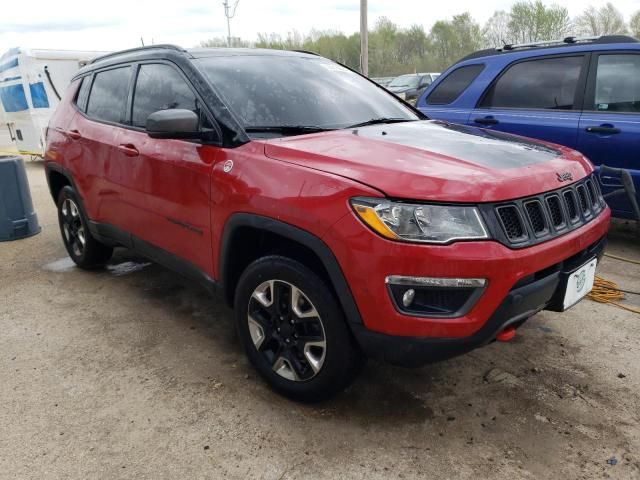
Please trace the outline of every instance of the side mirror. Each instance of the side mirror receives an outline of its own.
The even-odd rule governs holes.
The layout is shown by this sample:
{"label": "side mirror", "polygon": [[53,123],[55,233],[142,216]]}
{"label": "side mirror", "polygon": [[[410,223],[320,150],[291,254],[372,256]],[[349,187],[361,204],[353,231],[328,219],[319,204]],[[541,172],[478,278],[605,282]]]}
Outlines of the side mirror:
{"label": "side mirror", "polygon": [[197,114],[192,111],[184,109],[168,109],[154,112],[147,117],[146,124],[146,131],[150,137],[161,139],[193,139],[200,138],[202,135],[199,129],[199,118]]}

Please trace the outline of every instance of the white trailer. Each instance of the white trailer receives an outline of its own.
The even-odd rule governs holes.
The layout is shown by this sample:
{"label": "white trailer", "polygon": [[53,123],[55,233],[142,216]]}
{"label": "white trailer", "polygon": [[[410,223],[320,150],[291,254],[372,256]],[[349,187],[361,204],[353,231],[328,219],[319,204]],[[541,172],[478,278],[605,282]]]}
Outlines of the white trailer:
{"label": "white trailer", "polygon": [[84,51],[76,51],[12,48],[0,57],[0,118],[12,142],[21,154],[40,156],[44,154],[46,128],[50,117],[75,73],[90,60],[108,52]]}

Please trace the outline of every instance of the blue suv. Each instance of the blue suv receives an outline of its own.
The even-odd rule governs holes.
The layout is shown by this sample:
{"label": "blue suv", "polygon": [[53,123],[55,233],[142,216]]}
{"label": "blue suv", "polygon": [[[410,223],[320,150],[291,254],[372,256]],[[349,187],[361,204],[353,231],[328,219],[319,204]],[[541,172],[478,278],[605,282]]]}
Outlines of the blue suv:
{"label": "blue suv", "polygon": [[[415,105],[430,118],[493,129],[558,143],[581,151],[597,166],[603,165],[629,170],[636,192],[640,192],[640,41],[622,35],[583,38],[570,37],[560,41],[506,46],[477,52],[466,57],[451,67],[428,88]],[[626,195],[617,195],[607,199],[616,217],[635,218],[632,204]],[[602,169],[598,175],[605,195],[621,187],[620,178]]]}

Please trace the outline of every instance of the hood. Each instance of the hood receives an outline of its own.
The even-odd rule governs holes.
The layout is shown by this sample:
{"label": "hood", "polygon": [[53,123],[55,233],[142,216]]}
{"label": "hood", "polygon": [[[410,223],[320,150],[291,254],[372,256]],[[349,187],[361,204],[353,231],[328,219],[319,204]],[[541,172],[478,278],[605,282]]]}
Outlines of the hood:
{"label": "hood", "polygon": [[566,180],[570,175],[574,182],[588,175],[593,169],[589,161],[581,154],[571,149],[494,131],[433,121],[419,121],[382,125],[265,140],[265,154],[269,157],[323,171],[351,179],[375,188],[390,197],[408,199],[454,202],[495,202],[528,196],[556,189],[572,182]]}

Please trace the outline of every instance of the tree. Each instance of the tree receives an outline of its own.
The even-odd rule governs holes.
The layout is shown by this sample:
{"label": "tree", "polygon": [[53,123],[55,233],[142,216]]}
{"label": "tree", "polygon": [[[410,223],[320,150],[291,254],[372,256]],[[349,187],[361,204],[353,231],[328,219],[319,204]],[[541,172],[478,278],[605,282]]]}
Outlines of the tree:
{"label": "tree", "polygon": [[493,16],[487,21],[483,30],[483,36],[488,47],[500,47],[511,42],[509,29],[510,15],[506,12],[501,10],[495,12]]}
{"label": "tree", "polygon": [[514,42],[525,43],[529,42],[551,40],[566,37],[571,27],[570,17],[566,8],[557,5],[553,5],[546,7],[541,0],[534,1],[522,1],[515,3],[512,7],[510,12],[509,29],[509,36]]}
{"label": "tree", "polygon": [[451,21],[439,21],[434,24],[429,36],[430,48],[431,54],[435,56],[437,69],[444,69],[462,57],[482,47],[482,38],[480,26],[475,22],[469,13],[463,14],[454,16]]}
{"label": "tree", "polygon": [[[199,46],[205,48],[223,48],[227,47],[227,39],[224,37],[216,37],[200,42]],[[250,47],[250,42],[243,40],[238,37],[231,37],[231,43],[233,47]]]}
{"label": "tree", "polygon": [[640,11],[637,11],[631,18],[629,25],[630,30],[632,35],[637,38],[640,37]]}
{"label": "tree", "polygon": [[599,9],[591,6],[584,11],[576,20],[576,31],[580,34],[594,36],[622,34],[628,33],[624,18],[621,12],[614,7],[611,3],[608,3]]}

